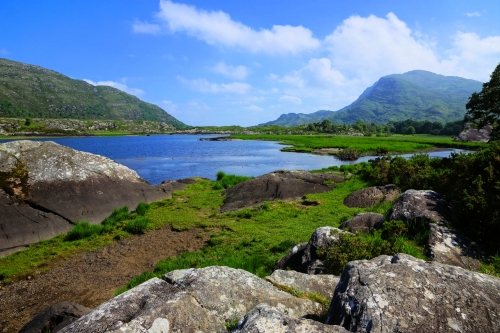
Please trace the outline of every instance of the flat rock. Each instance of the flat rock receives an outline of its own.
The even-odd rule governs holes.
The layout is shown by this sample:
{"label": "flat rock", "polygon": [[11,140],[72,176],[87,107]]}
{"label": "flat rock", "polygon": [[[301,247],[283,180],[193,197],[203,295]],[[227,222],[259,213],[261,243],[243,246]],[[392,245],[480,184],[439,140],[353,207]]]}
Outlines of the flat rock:
{"label": "flat rock", "polygon": [[18,333],[44,333],[49,332],[54,333],[59,331],[64,327],[70,324],[91,311],[90,309],[76,303],[70,302],[62,302],[50,307],[36,316],[24,326]]}
{"label": "flat rock", "polygon": [[478,129],[472,127],[472,123],[466,123],[463,131],[457,136],[460,141],[475,142],[488,142],[491,138],[491,133],[493,128],[492,125],[487,125],[482,128]]}
{"label": "flat rock", "polygon": [[347,229],[351,233],[363,232],[361,233],[368,233],[375,229],[380,227],[384,220],[384,216],[380,214],[371,212],[361,213],[357,215],[351,219],[342,223],[338,228],[343,230]]}
{"label": "flat rock", "polygon": [[257,306],[250,311],[245,316],[231,332],[248,333],[261,333],[265,332],[286,333],[303,333],[307,332],[314,333],[318,333],[322,332],[329,333],[348,333],[343,327],[331,325],[326,325],[319,322],[308,319],[297,319],[285,314],[277,308],[271,307],[265,304],[262,304]]}
{"label": "flat rock", "polygon": [[154,278],[102,304],[83,317],[62,329],[60,333],[96,333],[107,332],[112,333],[131,332],[185,332],[189,333],[202,332],[228,332],[223,322],[208,310],[204,308],[189,294],[181,291],[175,287],[158,278]]}
{"label": "flat rock", "polygon": [[362,208],[371,207],[378,203],[388,201],[393,201],[400,195],[400,191],[398,187],[393,184],[388,184],[390,185],[369,187],[355,191],[348,195],[344,200],[344,205],[353,208],[353,207]]}
{"label": "flat rock", "polygon": [[164,275],[163,279],[193,296],[203,308],[209,310],[218,317],[227,322],[241,318],[250,310],[258,304],[265,303],[278,308],[295,318],[305,316],[318,316],[321,312],[321,305],[310,300],[297,298],[276,288],[270,283],[246,271],[222,266],[212,266],[207,268],[176,270]]}
{"label": "flat rock", "polygon": [[416,221],[429,222],[427,221],[440,222],[444,224],[450,224],[455,220],[450,206],[439,193],[429,190],[408,190],[402,194],[394,204],[389,212],[387,220],[401,220],[406,222],[415,220]]}
{"label": "flat rock", "polygon": [[433,260],[442,263],[457,266],[471,270],[478,271],[480,267],[483,253],[479,246],[463,235],[446,227],[446,226],[435,223],[429,223],[430,232],[427,245]]}
{"label": "flat rock", "polygon": [[336,286],[340,278],[336,276],[328,274],[314,275],[307,274],[291,270],[276,270],[269,276],[265,278],[276,286],[284,286],[302,292],[309,293],[307,294],[315,293],[323,296],[328,299],[332,298]]}
{"label": "flat rock", "polygon": [[369,260],[354,261],[347,264],[342,275],[331,304],[326,323],[342,326],[351,332],[369,332],[373,333],[392,332],[498,332],[500,328],[500,279],[461,268],[435,262],[426,262],[405,254],[400,254],[393,256],[382,256]]}
{"label": "flat rock", "polygon": [[[148,203],[171,197],[171,189],[153,186],[138,176],[136,172],[105,157],[75,150],[52,142],[41,142],[25,140],[0,144],[0,188],[4,191],[0,194],[3,198],[0,207],[3,225],[2,236],[10,242],[0,242],[0,252],[12,248],[12,244],[21,247],[31,244],[36,240],[49,238],[66,231],[69,223],[73,224],[82,220],[87,220],[92,223],[99,223],[116,208],[126,205],[132,209],[141,201]],[[40,226],[30,226],[30,223],[38,223],[42,220],[46,222],[42,225],[45,231],[34,231],[34,236],[28,235]],[[18,208],[28,206],[32,209],[22,208],[22,214]],[[26,211],[26,218],[19,217]],[[13,202],[18,203],[17,207]]]}
{"label": "flat rock", "polygon": [[314,193],[319,193],[329,191],[338,183],[343,182],[343,178],[333,173],[311,173],[304,171],[277,171],[257,177],[253,179],[242,182],[224,191],[225,200],[219,212],[226,212],[254,206],[263,202],[278,200],[297,200],[302,198],[305,194]]}

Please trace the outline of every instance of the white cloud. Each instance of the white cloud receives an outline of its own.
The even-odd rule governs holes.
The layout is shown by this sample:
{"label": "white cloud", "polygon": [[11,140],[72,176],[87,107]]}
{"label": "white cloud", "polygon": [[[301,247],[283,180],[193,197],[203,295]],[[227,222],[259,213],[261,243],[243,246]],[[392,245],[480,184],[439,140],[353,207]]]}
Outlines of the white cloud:
{"label": "white cloud", "polygon": [[3,49],[0,49],[0,55],[8,55],[9,53],[5,48],[1,48]]}
{"label": "white cloud", "polygon": [[242,80],[246,78],[250,73],[249,69],[247,67],[243,66],[233,66],[225,64],[225,62],[219,62],[211,69],[215,72],[238,80]]}
{"label": "white cloud", "polygon": [[250,84],[245,83],[237,82],[218,84],[219,83],[212,83],[207,80],[202,78],[198,79],[189,80],[179,76],[177,78],[184,84],[188,85],[191,89],[199,91],[205,93],[215,93],[213,94],[222,93],[227,93],[244,94],[248,92],[251,88]]}
{"label": "white cloud", "polygon": [[172,102],[173,101],[167,100],[163,100],[161,103],[163,107],[164,110],[168,112],[175,112],[177,109],[177,105]]}
{"label": "white cloud", "polygon": [[281,102],[286,102],[298,105],[302,104],[302,100],[299,98],[295,96],[284,95],[279,98],[280,103]]}
{"label": "white cloud", "polygon": [[162,29],[160,25],[158,24],[152,24],[150,23],[137,21],[137,22],[133,24],[133,31],[136,33],[141,33],[152,34],[156,35],[161,33]]}
{"label": "white cloud", "polygon": [[473,12],[468,12],[467,11],[466,16],[471,17],[479,17],[482,15],[478,12],[477,11]]}
{"label": "white cloud", "polygon": [[[271,54],[297,53],[318,48],[321,42],[313,37],[310,30],[301,26],[279,25],[273,25],[271,29],[265,29],[255,30],[239,22],[232,20],[229,14],[221,11],[206,11],[195,7],[166,0],[160,0],[160,11],[156,16],[172,32],[184,32],[205,42],[212,45],[222,45],[232,47],[239,47],[255,53],[259,52]],[[159,25],[137,22],[133,27],[134,31],[140,33],[150,33],[155,34],[159,33]]]}
{"label": "white cloud", "polygon": [[256,112],[262,112],[264,109],[258,106],[252,104],[252,105],[245,107],[244,109],[249,111]]}
{"label": "white cloud", "polygon": [[114,87],[115,88],[123,91],[130,94],[137,96],[143,95],[144,91],[140,89],[136,88],[131,88],[126,85],[122,83],[111,81],[101,81],[95,82],[91,80],[87,79],[83,79],[83,81],[95,86],[99,85],[106,86]]}

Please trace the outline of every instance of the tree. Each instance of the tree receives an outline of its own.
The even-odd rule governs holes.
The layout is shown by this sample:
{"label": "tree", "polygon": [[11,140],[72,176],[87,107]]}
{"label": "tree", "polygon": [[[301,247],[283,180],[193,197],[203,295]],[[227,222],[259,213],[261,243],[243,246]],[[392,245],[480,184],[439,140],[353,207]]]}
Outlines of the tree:
{"label": "tree", "polygon": [[414,127],[412,126],[408,126],[405,131],[405,134],[414,135],[416,131]]}
{"label": "tree", "polygon": [[500,64],[498,64],[492,74],[489,82],[484,83],[481,92],[474,92],[469,99],[469,101],[466,105],[467,110],[464,121],[471,121],[475,123],[480,127],[484,127],[485,125],[490,124],[493,126],[493,132],[497,134],[500,132]]}

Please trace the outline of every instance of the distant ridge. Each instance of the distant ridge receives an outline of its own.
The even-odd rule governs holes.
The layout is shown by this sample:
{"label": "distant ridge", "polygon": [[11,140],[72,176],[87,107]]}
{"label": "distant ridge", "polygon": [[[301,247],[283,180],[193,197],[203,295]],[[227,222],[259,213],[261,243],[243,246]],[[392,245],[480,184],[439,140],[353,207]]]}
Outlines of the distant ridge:
{"label": "distant ridge", "polygon": [[0,117],[19,117],[91,119],[96,120],[102,119],[113,120],[144,120],[162,122],[181,128],[188,127],[156,105],[145,102],[134,96],[112,87],[106,86],[94,86],[82,80],[76,80],[54,71],[41,67],[0,58]]}
{"label": "distant ridge", "polygon": [[259,125],[295,126],[329,119],[333,123],[353,123],[359,120],[368,123],[386,123],[390,121],[401,121],[406,119],[448,122],[463,119],[465,112],[465,105],[473,92],[481,90],[482,82],[453,76],[445,76],[422,70],[415,70],[402,74],[394,74],[382,77],[372,86],[366,89],[355,102],[335,112],[322,110],[309,114],[295,113],[283,114],[276,120]]}

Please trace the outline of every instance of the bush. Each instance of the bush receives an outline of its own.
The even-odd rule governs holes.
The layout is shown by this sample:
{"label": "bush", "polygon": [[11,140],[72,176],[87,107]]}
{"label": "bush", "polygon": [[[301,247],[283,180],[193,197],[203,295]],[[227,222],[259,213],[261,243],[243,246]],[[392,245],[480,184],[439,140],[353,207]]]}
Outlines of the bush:
{"label": "bush", "polygon": [[243,176],[239,176],[232,174],[226,174],[222,171],[218,171],[216,175],[216,180],[213,189],[217,190],[226,189],[235,185],[239,183],[253,178],[254,177]]}
{"label": "bush", "polygon": [[150,205],[144,202],[140,202],[137,206],[135,210],[136,214],[140,216],[144,216],[149,209],[150,207]]}
{"label": "bush", "polygon": [[125,226],[124,230],[132,234],[144,234],[151,226],[151,221],[148,219],[144,217],[137,217],[131,221]]}
{"label": "bush", "polygon": [[93,236],[101,234],[104,228],[100,225],[95,224],[91,224],[87,221],[83,221],[77,223],[67,235],[66,234],[65,240],[70,241],[78,240],[92,237]]}
{"label": "bush", "polygon": [[351,147],[347,148],[346,148],[340,151],[337,155],[338,158],[343,161],[352,161],[357,160],[360,156],[359,152],[355,148]]}

